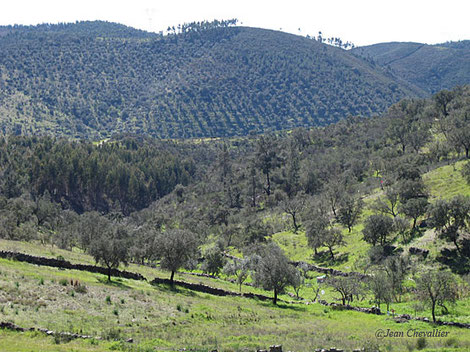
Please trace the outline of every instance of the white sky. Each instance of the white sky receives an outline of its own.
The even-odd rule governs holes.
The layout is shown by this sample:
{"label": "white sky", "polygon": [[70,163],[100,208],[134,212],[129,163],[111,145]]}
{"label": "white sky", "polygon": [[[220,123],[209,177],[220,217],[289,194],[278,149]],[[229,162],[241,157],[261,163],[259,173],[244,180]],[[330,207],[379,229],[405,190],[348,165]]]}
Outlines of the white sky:
{"label": "white sky", "polygon": [[320,29],[326,37],[332,36],[339,37],[344,41],[350,41],[357,45],[364,45],[392,41],[412,41],[432,44],[453,40],[470,39],[470,0],[325,0],[321,1],[311,0],[268,1],[264,0],[165,0],[129,0],[0,0],[0,25],[69,22],[80,20],[104,20],[121,23],[133,27],[156,32],[181,23],[204,20],[238,18],[242,25],[274,29],[304,35],[317,35]]}

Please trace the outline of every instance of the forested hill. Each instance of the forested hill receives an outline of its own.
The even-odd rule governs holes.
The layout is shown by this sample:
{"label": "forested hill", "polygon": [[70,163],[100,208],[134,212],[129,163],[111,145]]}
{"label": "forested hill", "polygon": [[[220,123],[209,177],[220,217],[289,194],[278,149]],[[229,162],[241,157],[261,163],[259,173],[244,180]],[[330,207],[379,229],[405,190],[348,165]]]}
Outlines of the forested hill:
{"label": "forested hill", "polygon": [[440,90],[445,89],[450,89],[457,85],[469,84],[470,80],[470,40],[446,43],[434,45],[428,45],[420,43],[402,42],[382,43],[364,47],[353,49],[353,53],[363,57],[372,59],[379,66],[389,69],[391,73],[413,85],[417,86],[429,93],[435,93]]}
{"label": "forested hill", "polygon": [[52,134],[76,138],[99,139],[123,132],[140,133],[163,138],[231,136],[304,126],[324,125],[352,115],[368,116],[379,113],[403,97],[425,95],[422,90],[398,80],[380,68],[344,50],[323,44],[315,40],[275,31],[254,28],[221,26],[164,36],[148,33],[117,24],[102,22],[83,22],[74,24],[44,25],[33,27],[0,27],[0,128],[4,133],[25,134]]}

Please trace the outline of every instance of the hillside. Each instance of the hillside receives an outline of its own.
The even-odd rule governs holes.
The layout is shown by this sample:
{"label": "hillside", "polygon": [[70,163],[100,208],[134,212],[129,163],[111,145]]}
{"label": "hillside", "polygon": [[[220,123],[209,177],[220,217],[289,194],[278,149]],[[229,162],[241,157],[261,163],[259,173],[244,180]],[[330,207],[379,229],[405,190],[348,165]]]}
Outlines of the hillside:
{"label": "hillside", "polygon": [[143,133],[157,137],[172,138],[227,136],[329,124],[351,115],[369,116],[383,112],[389,105],[406,96],[422,96],[424,91],[403,82],[344,50],[326,45],[310,39],[280,32],[261,29],[240,27],[219,27],[185,33],[161,36],[106,22],[81,22],[74,24],[4,27],[0,28],[0,129],[7,133],[22,134],[53,134],[78,138],[100,139],[121,132]]}
{"label": "hillside", "polygon": [[[95,143],[33,136],[0,136],[0,351],[120,351],[127,352],[184,350],[217,351],[260,350],[279,343],[286,350],[299,352],[334,347],[345,350],[384,351],[468,351],[470,346],[470,121],[470,85],[439,93],[429,99],[405,99],[391,106],[384,115],[374,118],[349,118],[327,126],[247,137],[181,140],[162,140],[126,135]],[[398,339],[381,339],[383,331],[403,333]],[[446,335],[405,335],[410,331],[431,333],[437,330]],[[433,304],[430,293],[439,291],[439,305]]]}
{"label": "hillside", "polygon": [[429,93],[435,93],[440,90],[445,89],[450,89],[457,85],[469,84],[470,80],[470,41],[466,41],[444,43],[435,45],[428,45],[419,43],[403,42],[382,43],[353,49],[352,52],[359,56],[371,59],[377,63],[378,65],[387,69],[397,77],[402,79],[413,85],[417,86]]}

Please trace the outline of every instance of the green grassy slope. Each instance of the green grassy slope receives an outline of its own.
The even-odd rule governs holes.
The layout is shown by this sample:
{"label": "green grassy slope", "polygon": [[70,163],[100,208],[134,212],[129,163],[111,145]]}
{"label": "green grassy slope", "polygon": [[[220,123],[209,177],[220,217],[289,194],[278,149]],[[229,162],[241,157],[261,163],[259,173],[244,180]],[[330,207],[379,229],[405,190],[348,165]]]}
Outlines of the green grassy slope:
{"label": "green grassy slope", "polygon": [[[62,342],[38,333],[17,333],[0,331],[0,350],[5,351],[106,351],[110,350],[133,351],[178,350],[183,348],[207,351],[217,348],[226,351],[253,350],[267,347],[272,344],[282,344],[286,350],[299,351],[308,351],[314,348],[335,346],[349,349],[368,346],[381,346],[391,351],[401,351],[417,343],[417,338],[407,338],[391,341],[376,339],[375,332],[378,328],[405,332],[409,329],[430,330],[429,324],[414,322],[398,325],[386,316],[374,316],[356,312],[338,311],[316,304],[281,304],[275,308],[271,303],[241,298],[218,297],[179,289],[173,291],[163,286],[152,287],[149,283],[123,279],[114,279],[110,285],[102,275],[66,270],[59,270],[1,259],[0,264],[0,320],[13,322],[24,327],[33,326],[105,337],[111,340],[86,340]],[[458,350],[463,351],[470,347],[470,334],[467,330],[445,328],[452,338],[428,339],[429,350],[438,349],[455,344]],[[74,292],[73,286],[63,284],[62,279],[79,281],[88,288],[86,293]],[[25,249],[30,252],[41,251],[41,247],[28,245],[29,249],[18,243],[17,249]],[[87,262],[86,255],[73,253],[69,257]],[[15,245],[6,241],[2,241],[2,249]],[[146,268],[148,274],[158,274],[157,270]],[[130,337],[134,339],[134,344],[123,342]]]}

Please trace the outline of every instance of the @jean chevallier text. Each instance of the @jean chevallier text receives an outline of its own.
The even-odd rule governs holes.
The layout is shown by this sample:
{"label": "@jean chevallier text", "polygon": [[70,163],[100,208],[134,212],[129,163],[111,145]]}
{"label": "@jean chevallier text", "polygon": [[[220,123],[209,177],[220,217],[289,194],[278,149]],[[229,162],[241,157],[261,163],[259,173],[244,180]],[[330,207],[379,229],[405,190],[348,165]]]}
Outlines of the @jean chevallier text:
{"label": "@jean chevallier text", "polygon": [[443,331],[438,329],[426,330],[421,330],[413,328],[414,329],[409,329],[405,331],[400,331],[389,329],[378,329],[375,333],[376,338],[380,339],[389,338],[406,338],[404,337],[413,338],[418,338],[422,337],[431,338],[444,338],[449,336],[450,332],[448,331]]}

